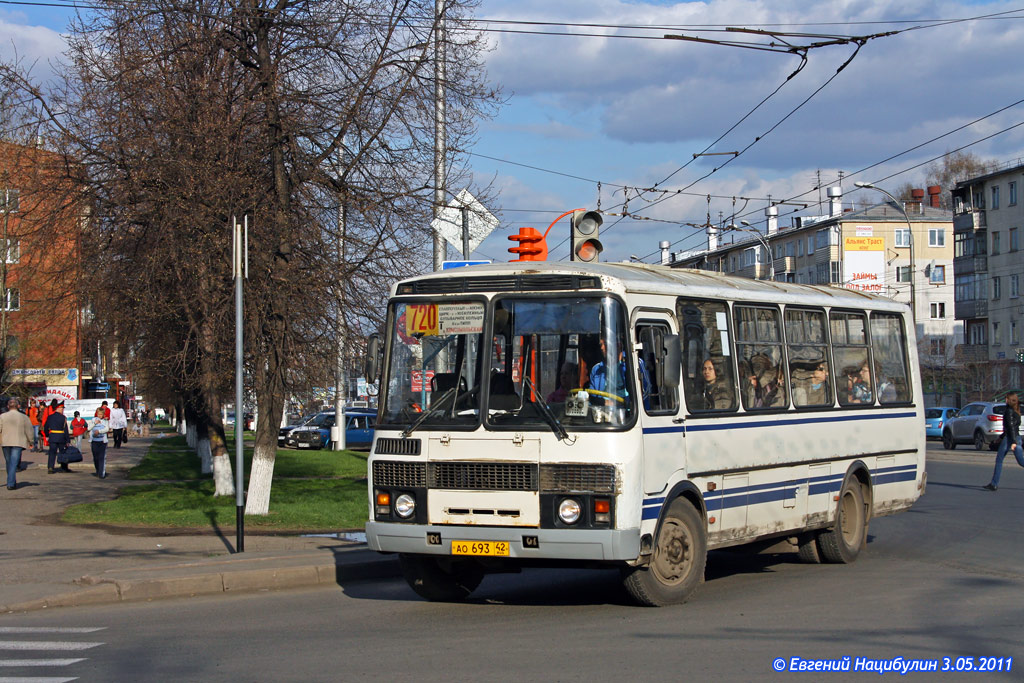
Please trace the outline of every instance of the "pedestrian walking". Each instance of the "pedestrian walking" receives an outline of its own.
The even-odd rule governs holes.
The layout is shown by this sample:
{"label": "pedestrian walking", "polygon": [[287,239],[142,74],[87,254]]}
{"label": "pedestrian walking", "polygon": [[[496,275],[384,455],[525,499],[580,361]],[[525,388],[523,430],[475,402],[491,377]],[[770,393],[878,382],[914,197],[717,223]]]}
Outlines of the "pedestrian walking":
{"label": "pedestrian walking", "polygon": [[997,490],[1002,471],[1003,461],[1008,452],[1012,452],[1020,466],[1024,468],[1024,452],[1022,452],[1022,439],[1020,434],[1021,416],[1019,397],[1016,392],[1010,392],[1006,397],[1006,405],[1003,415],[1003,436],[996,457],[994,470],[991,482],[983,487],[987,490],[993,491]]}
{"label": "pedestrian walking", "polygon": [[121,407],[120,401],[115,400],[110,411],[109,422],[110,427],[113,432],[114,442],[114,449],[120,449],[122,441],[126,441],[127,419],[125,412]]}
{"label": "pedestrian walking", "polygon": [[[64,415],[64,403],[58,403],[55,408],[55,412],[49,415],[43,425],[42,431],[48,442],[48,453],[47,468],[49,475],[56,472],[55,466],[58,454],[65,451],[69,442],[69,433],[67,421]],[[60,471],[67,472],[71,471],[67,463],[61,463]]]}
{"label": "pedestrian walking", "polygon": [[40,409],[36,400],[34,398],[29,399],[28,416],[33,427],[34,437],[32,443],[32,451],[37,452],[41,451],[39,443],[39,436],[41,424],[41,420]]}
{"label": "pedestrian walking", "polygon": [[7,405],[8,410],[0,416],[0,445],[3,451],[7,476],[6,485],[8,490],[15,490],[17,486],[16,474],[19,469],[22,452],[30,447],[33,441],[35,432],[28,416],[19,411],[19,401],[15,398],[10,398]]}
{"label": "pedestrian walking", "polygon": [[75,441],[75,447],[81,450],[82,439],[85,434],[89,431],[88,424],[80,415],[79,411],[75,411],[70,427],[72,437]]}
{"label": "pedestrian walking", "polygon": [[107,432],[109,427],[108,422],[104,417],[104,412],[102,408],[98,408],[95,413],[94,420],[90,429],[90,444],[94,465],[96,471],[95,476],[104,479],[107,477],[105,456],[108,441]]}

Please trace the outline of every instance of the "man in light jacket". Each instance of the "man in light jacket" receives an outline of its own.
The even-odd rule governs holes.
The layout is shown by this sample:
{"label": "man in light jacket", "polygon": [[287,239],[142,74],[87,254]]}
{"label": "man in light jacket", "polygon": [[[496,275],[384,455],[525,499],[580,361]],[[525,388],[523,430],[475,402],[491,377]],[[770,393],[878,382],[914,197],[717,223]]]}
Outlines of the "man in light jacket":
{"label": "man in light jacket", "polygon": [[18,399],[12,398],[7,402],[8,410],[0,416],[0,443],[3,451],[7,475],[7,490],[15,490],[17,486],[16,477],[23,451],[31,447],[35,434],[33,426],[29,417],[20,412]]}

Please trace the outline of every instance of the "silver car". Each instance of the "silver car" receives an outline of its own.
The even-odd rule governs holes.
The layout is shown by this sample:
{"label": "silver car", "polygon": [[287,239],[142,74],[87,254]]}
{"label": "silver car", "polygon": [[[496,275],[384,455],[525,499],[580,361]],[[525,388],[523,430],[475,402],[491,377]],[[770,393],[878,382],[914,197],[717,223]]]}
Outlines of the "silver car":
{"label": "silver car", "polygon": [[965,406],[947,420],[942,433],[943,446],[947,449],[955,449],[958,444],[973,443],[977,450],[982,450],[986,445],[992,450],[996,450],[1003,433],[1003,413],[1006,403],[974,402]]}

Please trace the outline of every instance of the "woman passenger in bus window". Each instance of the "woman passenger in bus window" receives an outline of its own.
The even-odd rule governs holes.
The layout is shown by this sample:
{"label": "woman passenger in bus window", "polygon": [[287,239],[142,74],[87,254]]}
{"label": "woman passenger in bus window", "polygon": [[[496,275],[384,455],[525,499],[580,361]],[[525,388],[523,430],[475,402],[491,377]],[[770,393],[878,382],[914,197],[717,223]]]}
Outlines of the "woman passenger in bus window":
{"label": "woman passenger in bus window", "polygon": [[725,379],[719,376],[718,368],[710,358],[704,361],[702,368],[702,376],[704,381],[703,398],[704,408],[709,410],[716,409],[730,409],[733,405],[733,398],[732,391]]}
{"label": "woman passenger in bus window", "polygon": [[873,403],[873,397],[871,387],[871,375],[870,368],[867,362],[865,361],[856,375],[851,374],[848,378],[849,403],[856,404],[868,404]]}

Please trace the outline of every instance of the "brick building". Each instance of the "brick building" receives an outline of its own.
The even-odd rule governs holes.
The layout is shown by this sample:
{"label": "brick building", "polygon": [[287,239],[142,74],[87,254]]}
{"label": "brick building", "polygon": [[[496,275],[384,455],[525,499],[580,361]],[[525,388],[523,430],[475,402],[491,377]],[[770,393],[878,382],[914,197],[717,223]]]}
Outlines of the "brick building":
{"label": "brick building", "polygon": [[81,360],[80,251],[81,230],[85,214],[80,195],[67,180],[63,157],[38,146],[27,146],[0,141],[0,245],[4,253],[0,266],[0,336],[2,383],[0,394],[29,396],[76,400],[82,396]]}

